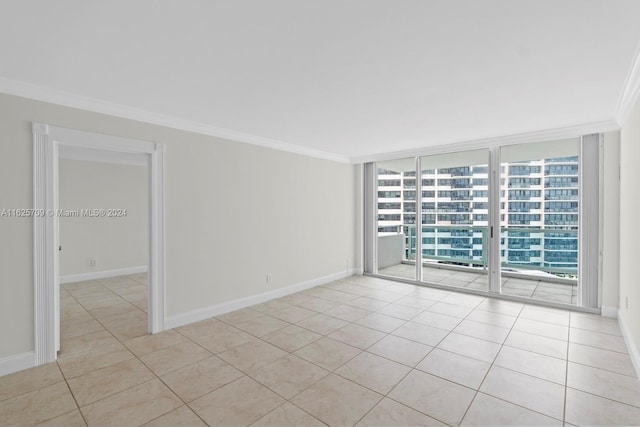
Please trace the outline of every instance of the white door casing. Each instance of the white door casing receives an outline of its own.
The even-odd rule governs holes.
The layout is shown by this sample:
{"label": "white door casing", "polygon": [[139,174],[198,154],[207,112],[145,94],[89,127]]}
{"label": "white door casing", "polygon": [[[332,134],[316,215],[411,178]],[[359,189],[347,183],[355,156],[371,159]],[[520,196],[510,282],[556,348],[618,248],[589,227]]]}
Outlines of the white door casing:
{"label": "white door casing", "polygon": [[67,152],[90,152],[97,158],[103,157],[111,161],[120,155],[123,159],[144,158],[148,164],[150,199],[149,214],[149,322],[148,329],[151,334],[164,331],[165,313],[164,184],[164,144],[98,134],[33,122],[34,162],[34,326],[35,366],[55,361],[59,344],[59,253],[58,182],[58,167],[61,149]]}

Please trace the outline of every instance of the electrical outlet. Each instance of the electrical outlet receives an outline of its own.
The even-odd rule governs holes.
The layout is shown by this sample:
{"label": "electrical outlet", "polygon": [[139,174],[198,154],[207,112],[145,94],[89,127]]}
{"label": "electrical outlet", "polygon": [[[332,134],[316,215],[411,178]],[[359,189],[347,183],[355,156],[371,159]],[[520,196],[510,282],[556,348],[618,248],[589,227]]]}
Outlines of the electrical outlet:
{"label": "electrical outlet", "polygon": [[96,260],[92,258],[91,257],[88,261],[89,266],[91,267],[95,267],[96,265]]}
{"label": "electrical outlet", "polygon": [[266,282],[267,284],[271,283],[272,278],[271,274],[267,273],[269,274],[266,274]]}

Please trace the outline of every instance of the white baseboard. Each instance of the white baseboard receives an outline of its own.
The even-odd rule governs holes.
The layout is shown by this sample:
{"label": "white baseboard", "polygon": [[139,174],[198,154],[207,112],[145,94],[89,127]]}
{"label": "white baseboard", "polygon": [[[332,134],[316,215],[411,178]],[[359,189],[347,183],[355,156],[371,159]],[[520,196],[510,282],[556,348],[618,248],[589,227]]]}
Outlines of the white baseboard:
{"label": "white baseboard", "polygon": [[358,272],[354,269],[310,280],[274,290],[230,301],[172,316],[165,318],[165,328],[170,329],[196,322],[236,310],[247,307],[308,289],[337,280],[351,276]]}
{"label": "white baseboard", "polygon": [[637,375],[640,379],[640,349],[638,346],[640,343],[636,343],[633,338],[627,326],[625,318],[622,311],[618,311],[618,322],[621,330],[633,364]]}
{"label": "white baseboard", "polygon": [[601,315],[604,317],[613,318],[617,318],[618,316],[618,307],[611,306],[607,306],[603,305],[601,308]]}
{"label": "white baseboard", "polygon": [[36,366],[35,361],[35,354],[34,350],[29,352],[23,353],[11,356],[0,358],[0,377],[6,375]]}
{"label": "white baseboard", "polygon": [[73,283],[78,282],[106,278],[121,276],[134,274],[145,273],[148,271],[148,266],[137,266],[133,267],[125,268],[85,273],[76,274],[61,276],[60,281],[61,284]]}

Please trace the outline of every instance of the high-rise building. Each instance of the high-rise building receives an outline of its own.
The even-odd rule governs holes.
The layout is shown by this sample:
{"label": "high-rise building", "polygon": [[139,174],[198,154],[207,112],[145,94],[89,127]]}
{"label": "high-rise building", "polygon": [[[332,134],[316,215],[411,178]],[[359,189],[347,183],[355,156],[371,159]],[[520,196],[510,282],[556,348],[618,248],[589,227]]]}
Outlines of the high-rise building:
{"label": "high-rise building", "polygon": [[[501,259],[502,267],[517,270],[532,268],[570,277],[577,268],[578,246],[578,156],[505,163],[501,164],[500,193]],[[487,243],[489,202],[488,165],[469,166],[423,170],[421,174],[422,210],[422,254],[423,260],[473,266],[485,266],[487,262]],[[416,171],[403,172],[380,168],[378,172],[378,230],[380,235],[402,233],[406,236],[405,247],[405,259],[414,260],[416,253]]]}

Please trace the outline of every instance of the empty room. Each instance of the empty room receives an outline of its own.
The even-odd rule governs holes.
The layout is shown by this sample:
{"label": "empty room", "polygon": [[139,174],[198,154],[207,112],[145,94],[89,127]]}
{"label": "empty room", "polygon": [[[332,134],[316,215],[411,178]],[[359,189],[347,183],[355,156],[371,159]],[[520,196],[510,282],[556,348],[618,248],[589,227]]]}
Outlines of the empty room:
{"label": "empty room", "polygon": [[2,0],[0,14],[0,426],[640,426],[640,292],[635,256],[640,247],[640,3],[636,0],[390,0],[86,1]]}

